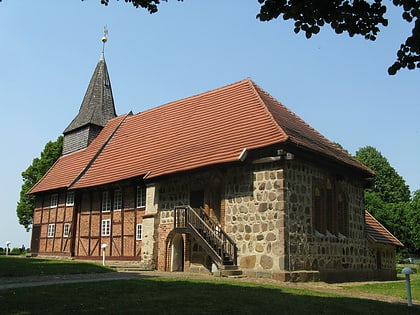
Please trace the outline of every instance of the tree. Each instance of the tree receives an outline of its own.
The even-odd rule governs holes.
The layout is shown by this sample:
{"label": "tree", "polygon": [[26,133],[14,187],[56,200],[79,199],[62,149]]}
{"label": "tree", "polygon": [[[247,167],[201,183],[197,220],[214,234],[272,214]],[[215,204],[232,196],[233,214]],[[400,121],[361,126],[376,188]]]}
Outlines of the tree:
{"label": "tree", "polygon": [[22,174],[23,183],[21,188],[20,199],[17,204],[17,208],[16,210],[19,223],[29,230],[32,223],[33,211],[35,206],[34,201],[34,197],[26,193],[38,182],[61,155],[62,149],[63,137],[59,136],[55,142],[50,141],[45,146],[41,154],[40,158],[35,158],[32,163]]}
{"label": "tree", "polygon": [[395,170],[381,153],[371,146],[367,146],[356,151],[356,158],[369,167],[376,173],[372,188],[366,189],[365,194],[365,208],[373,215],[405,245],[406,250],[413,253],[420,251],[420,191],[415,191],[410,199],[410,191],[404,180]]}
{"label": "tree", "polygon": [[420,190],[418,190],[413,193],[410,205],[410,210],[408,216],[408,223],[410,240],[410,244],[412,244],[413,250],[415,252],[420,253]]}
{"label": "tree", "polygon": [[[260,11],[256,17],[262,21],[269,21],[281,17],[285,20],[295,20],[294,33],[304,32],[307,38],[309,38],[318,33],[323,26],[327,24],[338,34],[345,32],[351,37],[355,35],[362,35],[368,40],[374,41],[382,26],[387,27],[388,21],[385,16],[388,7],[384,4],[385,0],[376,0],[372,1],[362,0],[256,0],[261,4]],[[402,68],[413,69],[420,68],[420,0],[392,0],[393,5],[403,9],[402,18],[409,23],[414,22],[412,33],[400,47],[397,53],[397,59],[392,66],[388,67],[388,74],[393,75]],[[151,13],[157,12],[160,0],[125,0],[125,2],[130,3],[137,8],[141,7],[146,9]],[[102,4],[109,5],[109,0],[100,0]]]}
{"label": "tree", "polygon": [[404,180],[389,163],[387,159],[378,151],[374,147],[368,146],[358,150],[356,153],[356,158],[374,171],[376,175],[374,179],[374,186],[370,191],[377,193],[384,202],[389,203],[406,202],[410,201],[410,191],[408,185],[406,185]]}

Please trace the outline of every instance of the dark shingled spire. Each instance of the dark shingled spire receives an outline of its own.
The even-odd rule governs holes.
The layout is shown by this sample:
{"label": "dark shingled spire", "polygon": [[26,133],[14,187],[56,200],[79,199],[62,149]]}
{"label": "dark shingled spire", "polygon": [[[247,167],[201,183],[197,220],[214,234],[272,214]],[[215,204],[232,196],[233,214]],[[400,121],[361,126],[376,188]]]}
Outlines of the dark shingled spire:
{"label": "dark shingled spire", "polygon": [[116,117],[116,113],[114,103],[109,75],[103,53],[96,67],[88,87],[77,115],[63,132],[64,136],[63,150],[63,154],[70,153],[87,147],[109,120]]}
{"label": "dark shingled spire", "polygon": [[83,100],[78,114],[64,131],[64,134],[89,124],[91,124],[104,127],[109,119],[116,117],[116,115],[111,87],[111,85],[106,63],[102,54],[94,72]]}

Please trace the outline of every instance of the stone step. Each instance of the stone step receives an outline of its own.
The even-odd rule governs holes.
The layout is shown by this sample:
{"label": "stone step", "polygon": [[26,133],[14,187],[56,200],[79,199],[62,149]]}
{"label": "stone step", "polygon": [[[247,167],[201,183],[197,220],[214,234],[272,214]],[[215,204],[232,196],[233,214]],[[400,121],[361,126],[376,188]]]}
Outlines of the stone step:
{"label": "stone step", "polygon": [[231,264],[233,265],[228,264],[230,265],[223,265],[218,269],[223,270],[227,270],[231,271],[235,270],[239,270],[239,267],[236,265]]}
{"label": "stone step", "polygon": [[118,272],[135,272],[150,271],[150,269],[147,269],[140,266],[108,266]]}
{"label": "stone step", "polygon": [[243,276],[243,274],[242,270],[238,270],[240,269],[236,270],[220,270],[220,276],[225,277],[236,277]]}
{"label": "stone step", "polygon": [[241,269],[236,265],[223,265],[218,268],[218,269],[213,271],[213,275],[223,277],[239,277],[243,276],[243,273]]}

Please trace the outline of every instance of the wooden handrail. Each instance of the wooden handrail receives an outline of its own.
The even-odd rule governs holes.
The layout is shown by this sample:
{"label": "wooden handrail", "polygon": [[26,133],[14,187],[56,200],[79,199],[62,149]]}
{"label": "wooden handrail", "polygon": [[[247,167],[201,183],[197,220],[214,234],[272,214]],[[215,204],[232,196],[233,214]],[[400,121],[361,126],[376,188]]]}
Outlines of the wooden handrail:
{"label": "wooden handrail", "polygon": [[[196,239],[203,243],[204,242],[206,246],[204,246],[209,254],[215,261],[217,263],[222,265],[226,263],[237,264],[237,249],[234,242],[218,224],[201,209],[194,210],[191,206],[180,206],[175,207],[174,224],[174,228],[184,228],[191,232]],[[225,260],[228,258],[228,262]]]}

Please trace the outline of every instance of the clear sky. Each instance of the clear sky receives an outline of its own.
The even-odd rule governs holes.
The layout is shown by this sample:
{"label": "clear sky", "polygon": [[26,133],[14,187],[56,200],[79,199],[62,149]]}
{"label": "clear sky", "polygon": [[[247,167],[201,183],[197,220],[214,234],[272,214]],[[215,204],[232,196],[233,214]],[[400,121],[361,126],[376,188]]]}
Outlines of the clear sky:
{"label": "clear sky", "polygon": [[379,150],[406,181],[412,191],[420,189],[420,100],[419,95],[420,71],[403,70],[395,76],[388,76],[387,69],[394,61],[398,47],[410,33],[412,26],[400,18],[401,12],[395,9],[389,12],[390,25],[381,32],[376,42],[369,42],[360,37],[351,39],[346,35],[335,35],[328,26],[308,41],[303,34],[293,34],[293,23],[280,20],[263,23],[255,19],[258,9],[258,0],[191,0],[162,2],[158,13],[151,15],[142,9],[136,9],[123,1],[112,1],[108,7],[101,5],[100,0],[72,1],[19,1],[3,0],[0,5],[0,103],[3,121],[0,125],[3,171],[0,183],[0,248],[9,240],[12,247],[29,246],[31,237],[17,221],[16,207],[22,182],[21,174],[41,152],[48,141],[55,141],[77,113],[102,49],[103,26],[107,26],[109,33],[105,51],[117,112],[123,115],[131,110],[136,113],[159,105],[220,87],[249,77],[264,89],[329,139],[340,144],[353,154],[360,148],[369,145]]}

